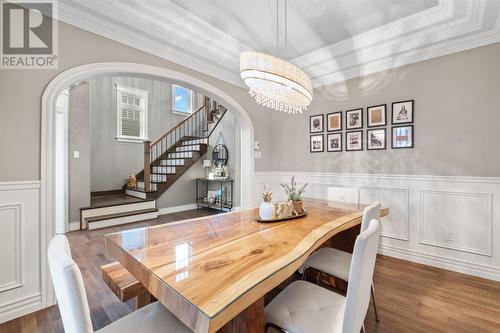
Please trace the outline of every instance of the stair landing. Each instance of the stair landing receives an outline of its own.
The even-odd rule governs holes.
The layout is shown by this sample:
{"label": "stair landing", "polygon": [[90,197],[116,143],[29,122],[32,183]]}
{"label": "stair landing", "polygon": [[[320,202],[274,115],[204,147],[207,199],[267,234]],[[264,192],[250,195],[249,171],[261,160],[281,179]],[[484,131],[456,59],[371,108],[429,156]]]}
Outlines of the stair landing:
{"label": "stair landing", "polygon": [[155,200],[148,200],[134,197],[123,194],[112,194],[108,195],[96,196],[91,197],[91,206],[80,208],[80,229],[95,229],[145,220],[157,218],[158,212]]}

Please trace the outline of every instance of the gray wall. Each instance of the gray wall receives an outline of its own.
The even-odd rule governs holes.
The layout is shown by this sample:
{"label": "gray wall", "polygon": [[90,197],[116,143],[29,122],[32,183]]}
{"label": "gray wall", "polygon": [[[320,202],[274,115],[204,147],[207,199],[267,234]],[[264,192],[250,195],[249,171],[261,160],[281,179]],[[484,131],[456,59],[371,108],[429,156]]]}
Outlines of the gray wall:
{"label": "gray wall", "polygon": [[[476,176],[500,176],[500,154],[498,133],[500,126],[500,43],[426,61],[316,89],[313,102],[306,113],[300,116],[292,116],[274,112],[272,120],[272,171],[311,171],[386,174]],[[366,106],[388,103],[388,151],[337,152],[309,153],[309,115],[323,114],[363,107],[366,122]],[[415,99],[415,149],[390,150],[390,114],[391,102]],[[365,122],[364,137],[366,141],[366,126]]]}
{"label": "gray wall", "polygon": [[[118,142],[115,138],[117,134],[116,89],[116,84],[148,91],[148,137],[152,142],[182,121],[186,116],[173,113],[171,109],[171,83],[145,78],[123,77],[111,77],[101,77],[90,80],[91,90],[91,103],[92,120],[91,133],[92,161],[91,188],[92,192],[120,189],[129,174],[135,174],[144,168],[143,143]],[[197,97],[195,101],[203,100],[202,95],[196,92]],[[195,108],[199,107],[197,102]]]}
{"label": "gray wall", "polygon": [[196,189],[196,178],[200,178],[204,177],[203,160],[207,159],[211,159],[212,150],[215,145],[220,143],[225,144],[229,152],[228,168],[230,177],[234,179],[234,206],[240,205],[239,181],[240,177],[240,126],[234,115],[229,110],[224,116],[210,137],[208,150],[206,154],[199,160],[157,200],[157,207],[162,208],[195,203]]}
{"label": "gray wall", "polygon": [[[115,61],[136,62],[163,67],[184,72],[206,81],[229,94],[244,107],[253,122],[256,140],[260,141],[263,158],[255,161],[255,171],[284,170],[358,172],[453,175],[500,176],[500,153],[496,144],[498,140],[499,116],[498,107],[500,99],[499,89],[500,71],[498,60],[500,53],[500,44],[495,44],[419,63],[322,88],[315,91],[315,100],[307,113],[302,116],[290,116],[266,110],[255,103],[246,90],[113,41],[60,22],[59,29],[59,70],[0,70],[0,154],[4,157],[0,165],[0,181],[40,180],[40,99],[47,84],[59,73],[71,67],[94,62]],[[396,101],[409,98],[416,99],[415,150],[376,152],[308,154],[308,115]]]}
{"label": "gray wall", "polygon": [[115,61],[134,62],[167,68],[186,73],[205,81],[224,91],[240,103],[248,114],[254,126],[255,132],[255,139],[262,143],[263,158],[255,161],[255,169],[258,171],[271,170],[270,112],[257,105],[244,89],[211,77],[108,39],[60,22],[59,27],[59,70],[0,70],[0,154],[5,157],[0,164],[0,181],[40,180],[40,147],[41,115],[40,110],[41,98],[46,86],[56,75],[65,70],[80,65],[97,62]]}
{"label": "gray wall", "polygon": [[[68,180],[69,222],[79,221],[80,217],[80,213],[79,208],[90,206],[91,151],[90,138],[90,89],[86,82],[74,87],[69,90],[68,119],[68,147],[69,151],[68,156]],[[79,151],[79,159],[73,158],[73,151]]]}
{"label": "gray wall", "polygon": [[[171,113],[171,83],[145,78],[104,76],[91,79],[86,83],[71,89],[69,110],[70,158],[70,221],[77,221],[79,217],[79,207],[89,206],[90,192],[120,189],[125,182],[127,174],[134,174],[143,169],[143,143],[133,143],[119,142],[115,139],[116,133],[116,84],[148,91],[148,132],[150,140],[154,140],[175,126],[186,116]],[[228,165],[230,174],[235,180],[235,205],[239,205],[239,174],[240,163],[239,146],[240,126],[233,114],[229,110],[212,134],[209,151],[202,159],[209,159],[214,145],[220,143],[225,143],[231,153]],[[196,164],[177,181],[175,185],[164,193],[159,199],[157,205],[160,208],[189,204],[194,202],[195,192],[195,179],[203,176],[202,161]],[[197,93],[195,109],[203,102],[203,94]],[[80,158],[74,160],[71,156],[75,150],[80,150]]]}

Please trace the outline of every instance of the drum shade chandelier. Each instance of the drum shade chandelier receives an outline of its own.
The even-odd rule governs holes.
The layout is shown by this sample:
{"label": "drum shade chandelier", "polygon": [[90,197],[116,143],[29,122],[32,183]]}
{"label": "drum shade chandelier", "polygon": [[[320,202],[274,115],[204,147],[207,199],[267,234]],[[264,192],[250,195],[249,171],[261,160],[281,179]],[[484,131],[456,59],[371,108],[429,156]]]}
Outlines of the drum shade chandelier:
{"label": "drum shade chandelier", "polygon": [[[302,113],[312,101],[313,95],[312,82],[309,76],[300,68],[280,58],[264,53],[249,51],[240,53],[240,74],[244,82],[249,88],[249,94],[255,98],[256,102],[268,108],[293,114]],[[286,46],[286,8],[285,10],[285,50]]]}

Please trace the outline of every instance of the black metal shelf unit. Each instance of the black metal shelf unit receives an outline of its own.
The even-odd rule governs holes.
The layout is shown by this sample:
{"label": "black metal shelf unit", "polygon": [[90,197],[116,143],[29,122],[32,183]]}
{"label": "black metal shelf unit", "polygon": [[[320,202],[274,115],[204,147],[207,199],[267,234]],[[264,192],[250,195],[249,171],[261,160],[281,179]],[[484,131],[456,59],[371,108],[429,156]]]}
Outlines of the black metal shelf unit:
{"label": "black metal shelf unit", "polygon": [[214,209],[222,211],[231,211],[233,207],[233,179],[212,179],[200,178],[196,180],[196,200],[198,209],[202,208],[209,209]]}

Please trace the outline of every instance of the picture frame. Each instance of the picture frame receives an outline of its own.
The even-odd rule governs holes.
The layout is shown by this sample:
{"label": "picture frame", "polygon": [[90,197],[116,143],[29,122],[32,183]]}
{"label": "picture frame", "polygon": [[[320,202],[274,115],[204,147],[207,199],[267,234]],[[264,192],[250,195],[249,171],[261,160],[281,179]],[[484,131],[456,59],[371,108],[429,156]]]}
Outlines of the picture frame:
{"label": "picture frame", "polygon": [[363,131],[353,131],[349,132],[345,132],[345,139],[346,151],[362,151],[363,149]]}
{"label": "picture frame", "polygon": [[324,135],[322,134],[317,134],[315,135],[311,135],[310,138],[310,153],[324,152]]}
{"label": "picture frame", "polygon": [[323,123],[324,121],[324,115],[322,114],[317,114],[319,115],[314,115],[310,116],[310,133],[319,133],[324,131]]}
{"label": "picture frame", "polygon": [[396,102],[392,103],[391,120],[391,124],[395,125],[398,124],[406,124],[414,122],[414,100],[409,100],[405,101]]}
{"label": "picture frame", "polygon": [[358,108],[360,109],[355,109],[346,111],[346,118],[345,122],[346,126],[346,130],[356,129],[360,129],[363,128],[363,108]]}
{"label": "picture frame", "polygon": [[330,152],[342,152],[342,133],[338,132],[339,133],[332,133],[327,135],[327,151]]}
{"label": "picture frame", "polygon": [[367,107],[367,127],[370,128],[376,127],[385,126],[387,125],[387,121],[386,117],[387,113],[387,105],[385,104],[380,104],[382,105],[378,105]]}
{"label": "picture frame", "polygon": [[401,149],[414,148],[414,125],[406,125],[404,126],[398,126],[392,127],[391,144],[391,149]]}
{"label": "picture frame", "polygon": [[342,130],[342,112],[335,112],[331,113],[327,113],[327,132],[331,132],[340,131]]}
{"label": "picture frame", "polygon": [[367,146],[367,150],[384,150],[387,148],[386,137],[386,128],[376,128],[378,129],[373,129],[367,130],[367,140],[366,138]]}

